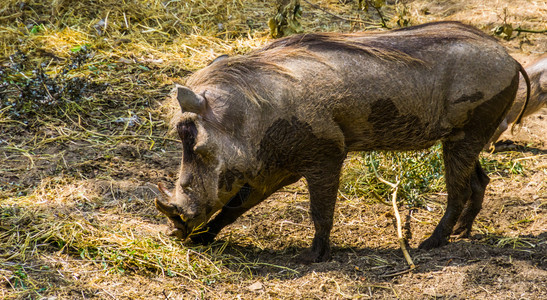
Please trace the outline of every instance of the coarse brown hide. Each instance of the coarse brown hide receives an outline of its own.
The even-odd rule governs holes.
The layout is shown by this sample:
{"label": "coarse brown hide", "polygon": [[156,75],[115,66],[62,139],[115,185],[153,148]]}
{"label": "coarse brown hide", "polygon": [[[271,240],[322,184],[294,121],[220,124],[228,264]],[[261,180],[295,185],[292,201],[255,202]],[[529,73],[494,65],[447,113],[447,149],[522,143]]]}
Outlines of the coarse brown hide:
{"label": "coarse brown hide", "polygon": [[474,219],[481,207],[485,189],[489,181],[478,161],[478,156],[511,106],[518,87],[520,65],[492,38],[473,28],[456,22],[438,22],[388,32],[343,34],[329,33],[296,35],[275,41],[262,49],[237,57],[222,57],[189,77],[186,87],[176,86],[181,112],[173,119],[182,142],[183,155],[179,178],[172,196],[157,201],[158,208],[172,220],[174,235],[203,243],[211,242],[221,229],[280,188],[303,177],[307,180],[310,196],[310,210],[316,231],[311,248],[301,256],[303,262],[325,261],[330,257],[329,239],[341,168],[348,151],[426,149],[441,139],[445,164],[448,201],[446,212],[433,234],[420,245],[428,249],[446,244],[449,234],[468,235]]}
{"label": "coarse brown hide", "polygon": [[[541,109],[547,106],[547,54],[544,54],[533,61],[525,67],[526,72],[528,75],[530,83],[530,87],[528,89],[526,82],[522,76],[519,85],[515,102],[506,116],[503,120],[487,145],[488,149],[491,149],[492,145],[498,140],[502,133],[508,129],[509,125],[516,122],[520,114],[524,117],[530,116]],[[528,90],[530,93],[529,102],[525,105]],[[524,105],[527,109],[523,110]]]}

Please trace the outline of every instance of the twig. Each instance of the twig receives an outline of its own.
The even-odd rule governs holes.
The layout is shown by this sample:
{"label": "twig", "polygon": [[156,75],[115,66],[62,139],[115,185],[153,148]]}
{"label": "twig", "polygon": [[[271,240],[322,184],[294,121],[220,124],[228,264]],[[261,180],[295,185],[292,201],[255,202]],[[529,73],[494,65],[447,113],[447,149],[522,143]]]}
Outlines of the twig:
{"label": "twig", "polygon": [[384,19],[384,17],[380,10],[380,7],[377,7],[376,5],[369,3],[371,2],[367,0],[368,4],[374,8],[377,12],[380,18],[382,23],[382,27],[386,28],[390,29],[389,28],[386,23]]}
{"label": "twig", "polygon": [[380,181],[390,186],[394,189],[392,196],[392,203],[396,220],[397,226],[398,237],[398,241],[404,256],[411,270],[415,269],[415,266],[413,262],[411,257],[406,248],[406,241],[402,233],[402,229],[401,220],[397,205],[396,199],[398,188],[400,181],[398,181],[395,184],[388,181],[379,176],[373,163],[372,164],[375,175]]}
{"label": "twig", "polygon": [[396,272],[392,273],[390,273],[378,276],[381,278],[386,278],[398,276],[404,274],[411,272],[414,268],[415,267],[411,267],[411,268]]}
{"label": "twig", "polygon": [[389,206],[391,204],[386,201],[379,195],[373,190],[372,189],[371,194],[372,196],[382,204]]}
{"label": "twig", "polygon": [[398,189],[399,181],[395,184],[393,195],[392,193],[392,202],[395,216],[397,224],[397,228],[398,238],[399,244],[406,260],[410,267],[409,271],[415,268],[415,266],[413,262],[411,257],[406,248],[406,241],[404,237],[403,238],[401,220],[397,205],[396,197]]}
{"label": "twig", "polygon": [[536,159],[547,156],[547,154],[537,154],[539,155],[524,157],[516,159],[513,160],[513,162],[521,161],[526,160],[532,159]]}
{"label": "twig", "polygon": [[526,29],[519,27],[515,28],[514,31],[517,31],[519,33],[523,32],[530,33],[547,33],[547,29],[541,30],[536,30]]}

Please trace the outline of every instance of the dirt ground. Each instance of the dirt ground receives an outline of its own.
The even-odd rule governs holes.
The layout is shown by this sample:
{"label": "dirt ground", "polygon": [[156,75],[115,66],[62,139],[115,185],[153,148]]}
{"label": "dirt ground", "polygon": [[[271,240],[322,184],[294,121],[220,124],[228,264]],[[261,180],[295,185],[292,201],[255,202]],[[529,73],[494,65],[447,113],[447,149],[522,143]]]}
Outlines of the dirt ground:
{"label": "dirt ground", "polygon": [[[309,216],[306,183],[302,181],[281,190],[223,230],[213,245],[205,247],[180,242],[166,241],[164,250],[188,254],[184,249],[193,249],[193,257],[180,258],[181,263],[189,264],[188,273],[173,276],[163,269],[130,267],[118,271],[109,267],[116,258],[103,260],[91,259],[86,249],[110,253],[121,244],[108,241],[97,246],[85,245],[73,251],[47,237],[39,238],[52,228],[64,229],[64,221],[69,220],[93,236],[94,229],[109,227],[108,232],[122,236],[135,246],[150,240],[170,240],[164,233],[167,221],[153,208],[154,189],[149,187],[161,182],[172,188],[181,158],[179,142],[169,136],[164,120],[151,114],[148,125],[128,125],[127,120],[102,124],[108,129],[95,128],[81,129],[83,120],[64,123],[54,118],[40,122],[39,127],[15,126],[2,121],[0,183],[0,240],[4,248],[0,250],[0,298],[12,299],[306,299],[547,299],[547,107],[524,121],[524,127],[514,136],[507,132],[501,137],[512,141],[504,153],[482,153],[487,160],[514,158],[525,170],[516,174],[492,171],[482,211],[476,219],[472,238],[452,241],[449,245],[428,251],[417,250],[418,244],[430,235],[444,211],[446,194],[434,194],[421,209],[400,208],[416,270],[409,271],[398,245],[391,207],[370,199],[339,197],[332,234],[332,261],[307,265],[300,264],[294,258],[310,245],[314,232]],[[509,21],[514,25],[547,27],[547,21],[534,17],[538,9],[546,14],[547,4],[536,1],[464,1],[406,1],[416,23],[443,19],[462,20],[487,31],[500,22],[504,7],[508,7]],[[500,42],[524,65],[547,49],[547,34],[522,33],[525,37]],[[202,276],[199,267],[210,261],[212,276]],[[162,138],[152,139],[138,135],[150,125],[150,134]],[[112,139],[104,134],[115,129],[125,133]],[[35,243],[24,252],[15,252],[25,243]],[[162,102],[165,94],[153,95],[155,101]],[[16,240],[20,245],[8,245]]]}
{"label": "dirt ground", "polygon": [[[276,264],[296,270],[299,274],[273,281],[268,279],[272,272],[280,274],[287,271],[264,267],[257,270],[255,280],[262,284],[262,288],[256,291],[251,284],[240,294],[265,298],[332,298],[473,299],[539,299],[547,297],[547,243],[546,192],[547,176],[545,155],[547,151],[547,109],[526,120],[526,125],[517,136],[503,135],[514,141],[520,151],[539,153],[543,155],[525,175],[509,179],[505,176],[493,176],[486,195],[484,206],[476,221],[474,234],[470,239],[455,241],[446,246],[429,251],[418,250],[416,245],[431,233],[437,221],[442,216],[445,197],[440,195],[428,204],[431,210],[401,211],[407,229],[411,230],[410,253],[418,268],[413,272],[397,276],[389,275],[406,268],[406,263],[398,247],[390,207],[382,204],[371,204],[361,199],[342,200],[338,202],[335,225],[332,236],[333,246],[333,261],[305,266],[290,262],[293,257],[312,240],[313,228],[308,218],[306,196],[298,194],[299,188],[276,194],[263,205],[242,218],[221,234],[220,240],[229,240],[238,245],[237,252],[247,254],[261,263]],[[269,239],[280,235],[287,237],[281,242]],[[256,249],[255,243],[265,243],[264,249]],[[535,146],[528,148],[523,147],[531,144]]]}

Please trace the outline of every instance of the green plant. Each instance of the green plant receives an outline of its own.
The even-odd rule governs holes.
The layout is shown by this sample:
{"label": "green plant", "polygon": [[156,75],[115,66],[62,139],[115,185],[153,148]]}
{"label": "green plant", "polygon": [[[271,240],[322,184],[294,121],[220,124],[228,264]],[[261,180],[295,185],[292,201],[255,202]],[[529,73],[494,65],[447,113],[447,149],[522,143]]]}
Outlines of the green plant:
{"label": "green plant", "polygon": [[374,196],[386,199],[390,196],[391,188],[379,180],[376,174],[391,182],[400,181],[398,197],[404,204],[411,206],[420,206],[428,194],[440,192],[444,189],[443,168],[441,145],[437,145],[428,150],[413,152],[398,152],[376,151],[360,153],[351,157],[346,164],[346,167],[341,179],[341,192],[355,197],[367,197]]}
{"label": "green plant", "polygon": [[300,1],[296,0],[280,0],[277,4],[277,8],[275,16],[273,18],[269,19],[268,24],[270,28],[270,32],[272,37],[277,38],[290,35],[295,33],[299,33],[303,31],[302,27],[299,20],[302,14],[302,9],[300,5]]}
{"label": "green plant", "polygon": [[26,118],[40,112],[52,113],[56,115],[61,109],[81,101],[85,96],[94,91],[103,89],[102,85],[95,84],[84,76],[78,76],[71,71],[80,69],[94,54],[84,45],[79,47],[59,69],[55,69],[49,64],[31,59],[26,53],[19,51],[9,57],[10,63],[5,66],[0,66],[0,85],[2,89],[0,93],[0,109],[7,109],[9,115],[18,119]]}

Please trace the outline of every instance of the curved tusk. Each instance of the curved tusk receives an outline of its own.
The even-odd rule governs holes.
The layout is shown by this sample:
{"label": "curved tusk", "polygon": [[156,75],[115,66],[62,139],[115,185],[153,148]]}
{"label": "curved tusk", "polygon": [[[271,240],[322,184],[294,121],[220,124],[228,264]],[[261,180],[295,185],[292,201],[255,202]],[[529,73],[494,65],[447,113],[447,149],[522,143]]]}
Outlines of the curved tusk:
{"label": "curved tusk", "polygon": [[202,113],[205,109],[205,99],[201,96],[194,93],[193,91],[186,87],[178,85],[177,88],[176,97],[182,110],[182,111],[191,112],[198,114]]}
{"label": "curved tusk", "polygon": [[169,190],[164,187],[162,183],[158,183],[158,188],[162,195],[167,198],[171,198],[173,196],[172,194]]}
{"label": "curved tusk", "polygon": [[160,199],[156,198],[155,201],[155,205],[157,209],[168,217],[178,217],[179,215],[175,206],[171,204]]}

